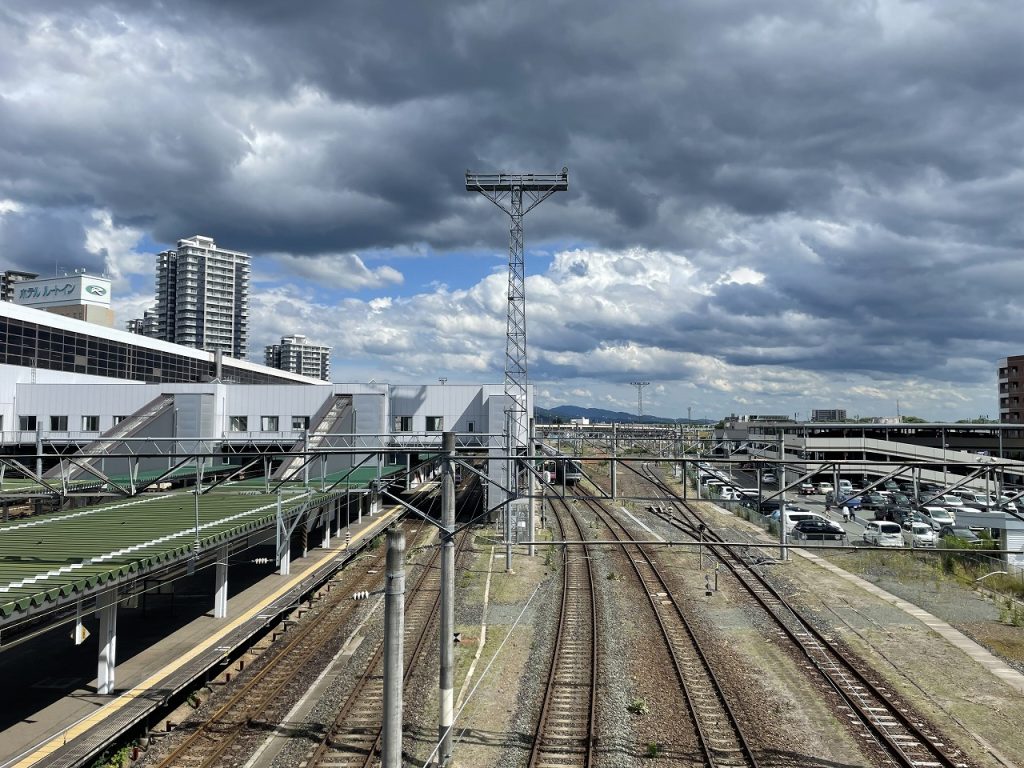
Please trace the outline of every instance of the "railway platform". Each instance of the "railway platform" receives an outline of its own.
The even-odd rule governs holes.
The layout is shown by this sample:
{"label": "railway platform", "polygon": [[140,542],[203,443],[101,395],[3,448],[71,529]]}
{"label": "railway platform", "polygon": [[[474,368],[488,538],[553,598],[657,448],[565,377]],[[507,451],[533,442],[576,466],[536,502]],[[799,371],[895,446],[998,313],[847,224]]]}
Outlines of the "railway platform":
{"label": "railway platform", "polygon": [[[216,672],[231,653],[297,603],[303,594],[403,513],[401,508],[393,506],[340,530],[332,548],[311,550],[306,557],[292,561],[289,575],[273,574],[259,580],[228,599],[228,620],[214,618],[208,611],[131,655],[123,654],[115,669],[118,686],[112,695],[96,695],[98,679],[73,681],[63,677],[63,659],[72,643],[64,637],[60,648],[51,636],[52,649],[29,642],[0,655],[0,670],[7,680],[8,690],[29,692],[40,687],[64,688],[64,693],[33,712],[31,706],[21,708],[19,721],[6,723],[0,738],[0,768],[79,766],[114,742],[122,732],[148,719],[172,697],[210,672]],[[346,548],[346,532],[352,543]]]}

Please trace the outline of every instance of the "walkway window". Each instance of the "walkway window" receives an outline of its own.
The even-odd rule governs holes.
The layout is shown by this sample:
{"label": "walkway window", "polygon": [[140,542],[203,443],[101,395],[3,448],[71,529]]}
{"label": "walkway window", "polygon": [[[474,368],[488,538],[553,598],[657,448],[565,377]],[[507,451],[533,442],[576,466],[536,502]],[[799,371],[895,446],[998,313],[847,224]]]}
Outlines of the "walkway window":
{"label": "walkway window", "polygon": [[304,430],[309,428],[309,416],[293,416],[291,421],[292,425],[292,430]]}
{"label": "walkway window", "polygon": [[394,416],[394,426],[393,428],[395,432],[408,432],[412,431],[412,416]]}
{"label": "walkway window", "polygon": [[82,418],[82,431],[87,432],[99,432],[99,415],[84,415]]}
{"label": "walkway window", "polygon": [[443,431],[444,428],[443,423],[443,416],[426,416],[426,431]]}
{"label": "walkway window", "polygon": [[248,431],[248,421],[247,416],[230,416],[230,431],[237,432],[241,432]]}
{"label": "walkway window", "polygon": [[37,427],[37,423],[36,416],[32,415],[33,416],[19,416],[19,429],[22,431],[36,431]]}
{"label": "walkway window", "polygon": [[50,431],[68,431],[68,418],[66,415],[60,416],[56,416],[50,415]]}
{"label": "walkway window", "polygon": [[279,426],[279,416],[261,416],[261,430],[265,432],[270,431],[278,432]]}

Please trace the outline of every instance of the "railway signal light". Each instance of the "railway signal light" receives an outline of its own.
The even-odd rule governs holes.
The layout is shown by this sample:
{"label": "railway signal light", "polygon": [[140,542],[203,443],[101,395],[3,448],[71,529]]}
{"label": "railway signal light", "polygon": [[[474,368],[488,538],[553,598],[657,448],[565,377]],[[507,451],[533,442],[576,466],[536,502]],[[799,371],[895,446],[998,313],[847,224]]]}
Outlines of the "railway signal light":
{"label": "railway signal light", "polygon": [[705,574],[704,579],[705,577],[705,590],[706,596],[712,596],[713,593],[710,581],[710,574]]}

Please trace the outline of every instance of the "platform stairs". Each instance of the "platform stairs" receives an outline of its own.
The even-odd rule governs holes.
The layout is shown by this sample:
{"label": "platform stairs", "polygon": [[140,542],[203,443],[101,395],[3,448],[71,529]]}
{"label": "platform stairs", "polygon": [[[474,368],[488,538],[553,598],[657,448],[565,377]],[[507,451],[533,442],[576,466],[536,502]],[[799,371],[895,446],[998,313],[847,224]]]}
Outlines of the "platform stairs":
{"label": "platform stairs", "polygon": [[[98,439],[87,444],[71,455],[81,464],[90,465],[94,459],[104,456],[115,450],[124,446],[124,439],[135,436],[147,426],[173,408],[174,394],[161,394],[132,414],[100,435]],[[63,468],[69,481],[87,474],[81,467],[74,466],[70,468],[65,464]],[[61,477],[62,467],[60,463],[44,473],[43,478],[56,480]]]}
{"label": "platform stairs", "polygon": [[[350,416],[352,403],[350,395],[332,395],[311,418],[308,436],[308,448],[311,450],[325,445],[329,435],[339,434],[345,421]],[[300,455],[285,459],[272,475],[272,480],[282,480],[291,477],[300,470],[304,459]],[[302,452],[306,446],[306,442],[300,438],[291,448],[290,452]]]}

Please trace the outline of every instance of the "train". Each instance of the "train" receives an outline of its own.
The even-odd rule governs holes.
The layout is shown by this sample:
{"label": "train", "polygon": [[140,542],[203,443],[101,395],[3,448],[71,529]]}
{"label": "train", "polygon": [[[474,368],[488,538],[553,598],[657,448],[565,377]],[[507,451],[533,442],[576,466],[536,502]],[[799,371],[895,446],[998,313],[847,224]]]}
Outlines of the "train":
{"label": "train", "polygon": [[561,458],[556,460],[555,481],[559,483],[563,483],[567,485],[575,485],[583,479],[583,475],[581,463],[578,460]]}

